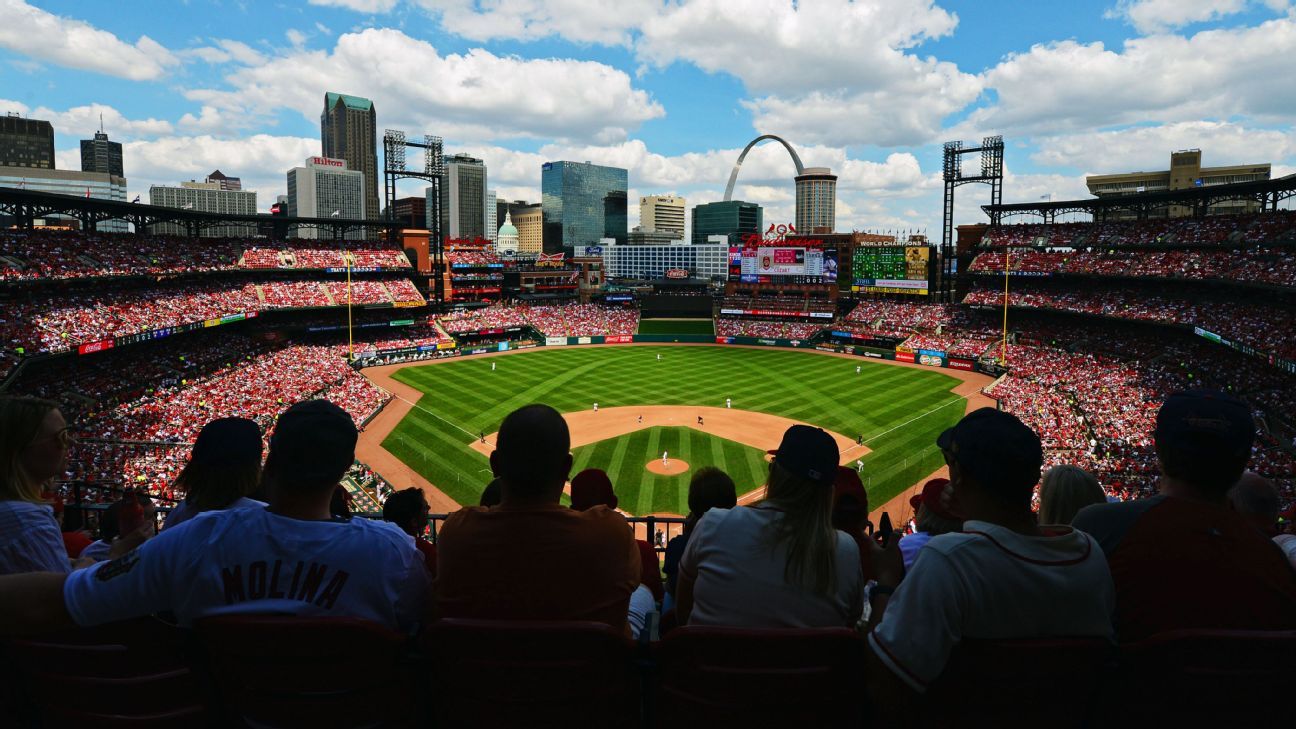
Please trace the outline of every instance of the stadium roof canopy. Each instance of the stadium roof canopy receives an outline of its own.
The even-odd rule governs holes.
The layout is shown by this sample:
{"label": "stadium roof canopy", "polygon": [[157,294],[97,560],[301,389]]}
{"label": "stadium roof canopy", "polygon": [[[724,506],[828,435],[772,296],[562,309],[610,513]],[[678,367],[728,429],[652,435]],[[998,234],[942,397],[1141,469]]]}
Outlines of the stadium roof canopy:
{"label": "stadium roof canopy", "polygon": [[11,216],[19,228],[30,228],[36,219],[57,215],[80,220],[84,229],[93,229],[98,222],[109,220],[123,220],[134,225],[136,231],[144,231],[155,223],[174,223],[186,228],[191,237],[208,228],[239,223],[259,226],[286,225],[289,229],[314,228],[332,231],[336,237],[358,229],[404,228],[397,221],[350,219],[336,217],[317,218],[280,216],[268,214],[237,214],[215,213],[145,204],[116,201],[11,188],[0,188],[0,216]]}
{"label": "stadium roof canopy", "polygon": [[1253,200],[1259,204],[1261,210],[1276,210],[1278,202],[1296,195],[1296,174],[1271,180],[1259,181],[1114,196],[1065,201],[1044,201],[981,206],[994,224],[998,224],[1003,218],[1020,215],[1036,215],[1051,223],[1059,213],[1087,213],[1100,221],[1108,211],[1134,211],[1139,218],[1146,218],[1150,212],[1172,205],[1192,208],[1195,215],[1204,215],[1211,204],[1227,200]]}

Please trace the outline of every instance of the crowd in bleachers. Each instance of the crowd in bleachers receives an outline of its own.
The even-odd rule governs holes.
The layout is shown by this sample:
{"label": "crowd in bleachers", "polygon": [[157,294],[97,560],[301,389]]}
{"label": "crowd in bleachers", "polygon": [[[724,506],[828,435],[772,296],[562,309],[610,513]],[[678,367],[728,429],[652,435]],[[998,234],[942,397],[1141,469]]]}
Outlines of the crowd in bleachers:
{"label": "crowd in bleachers", "polygon": [[734,295],[724,297],[720,303],[720,309],[757,310],[768,312],[795,314],[804,314],[810,312],[820,312],[835,313],[836,309],[835,302],[829,299],[806,296],[744,296]]}
{"label": "crowd in bleachers", "polygon": [[720,316],[714,320],[715,332],[718,336],[740,336],[804,340],[814,336],[824,329],[824,324],[815,322],[751,319]]}
{"label": "crowd in bleachers", "polygon": [[945,334],[925,333],[914,333],[904,340],[901,345],[914,351],[921,350],[941,351],[951,356],[970,358],[980,357],[990,345],[994,344],[995,339],[976,333],[968,334],[957,331]]}
{"label": "crowd in bleachers", "polygon": [[[1012,272],[1217,280],[1296,287],[1296,248],[1250,248],[1238,250],[1187,249],[1183,250],[1154,250],[1112,249],[1101,251],[1045,251],[1029,249],[1013,249],[1006,258]],[[979,252],[968,269],[974,273],[1003,273],[1005,256],[1003,251]]]}
{"label": "crowd in bleachers", "polygon": [[1113,246],[1195,245],[1233,245],[1284,242],[1296,239],[1296,214],[1289,209],[1264,213],[1154,219],[1097,223],[1020,224],[996,226],[990,229],[982,239],[982,246],[998,248],[1007,247],[1090,247],[1101,249]]}
{"label": "crowd in bleachers", "polygon": [[[1277,304],[1250,300],[1207,300],[1203,297],[1153,293],[1146,289],[1119,286],[1064,288],[1020,284],[1010,289],[1008,303],[1013,306],[1064,311],[1177,325],[1194,325],[1223,336],[1287,358],[1296,358],[1296,312]],[[1005,293],[995,286],[977,285],[965,296],[963,304],[1002,307]]]}
{"label": "crowd in bleachers", "polygon": [[445,251],[445,258],[448,265],[453,266],[471,267],[476,266],[486,266],[500,263],[500,260],[492,248],[470,249],[452,247]]}
{"label": "crowd in bleachers", "polygon": [[633,335],[638,329],[639,313],[637,308],[591,304],[566,304],[546,305],[501,302],[487,307],[455,311],[438,317],[439,322],[450,334],[465,334],[483,330],[525,326],[531,326],[546,336],[620,336]]}
{"label": "crowd in bleachers", "polygon": [[348,251],[354,267],[405,270],[411,265],[402,251],[383,241],[338,241],[336,247],[327,242],[309,243],[303,240],[274,241],[265,239],[215,238],[190,238],[69,231],[11,231],[0,232],[0,282],[115,276],[154,276],[247,269],[317,269],[346,267]]}

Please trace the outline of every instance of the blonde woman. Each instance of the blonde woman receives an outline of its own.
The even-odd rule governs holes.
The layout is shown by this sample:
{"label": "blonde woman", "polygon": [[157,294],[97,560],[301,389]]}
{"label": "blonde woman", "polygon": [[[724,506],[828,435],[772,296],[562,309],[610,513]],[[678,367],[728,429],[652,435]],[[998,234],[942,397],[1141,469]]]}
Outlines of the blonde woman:
{"label": "blonde woman", "polygon": [[821,429],[798,424],[787,430],[772,462],[765,501],[755,506],[729,509],[712,508],[697,524],[680,559],[676,600],[679,624],[770,628],[854,627],[862,611],[863,585],[859,548],[851,537],[832,528],[831,511],[840,452],[833,438]]}
{"label": "blonde woman", "polygon": [[1040,488],[1039,524],[1070,525],[1076,514],[1083,508],[1090,505],[1106,503],[1106,494],[1093,475],[1074,465],[1064,464],[1053,467],[1045,473]]}
{"label": "blonde woman", "polygon": [[0,397],[0,575],[42,571],[68,573],[72,567],[51,505],[42,500],[42,490],[66,469],[68,447],[71,441],[67,424],[55,403],[34,398]]}

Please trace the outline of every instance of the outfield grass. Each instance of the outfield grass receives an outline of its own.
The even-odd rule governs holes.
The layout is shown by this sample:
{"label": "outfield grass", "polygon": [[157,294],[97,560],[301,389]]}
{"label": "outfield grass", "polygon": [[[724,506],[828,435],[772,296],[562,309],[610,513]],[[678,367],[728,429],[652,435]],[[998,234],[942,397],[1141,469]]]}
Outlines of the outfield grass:
{"label": "outfield grass", "polygon": [[671,335],[685,334],[690,335],[714,335],[714,325],[712,319],[640,319],[638,334]]}
{"label": "outfield grass", "polygon": [[[687,514],[687,487],[692,473],[704,465],[718,466],[741,484],[759,484],[768,470],[764,453],[758,449],[685,427],[650,427],[623,436],[595,442],[574,450],[573,474],[587,468],[601,468],[609,474],[618,497],[620,508],[635,514],[660,513]],[[672,476],[653,474],[645,469],[647,462],[659,460],[664,450],[671,460],[681,460],[689,464],[690,471]]]}
{"label": "outfield grass", "polygon": [[[470,358],[402,369],[394,377],[426,393],[382,445],[460,503],[475,503],[490,477],[487,459],[468,446],[482,432],[495,432],[506,413],[528,403],[545,402],[563,412],[586,410],[596,401],[603,407],[635,405],[686,405],[723,406],[725,397],[733,398],[733,407],[784,416],[833,430],[849,437],[863,435],[872,451],[865,459],[864,477],[873,504],[879,505],[943,464],[934,440],[940,431],[960,419],[962,399],[949,391],[958,381],[936,370],[899,367],[787,349],[752,349],[728,347],[639,347],[543,348],[527,353],[487,359]],[[644,471],[637,480],[629,474],[615,484],[625,509],[634,513],[642,500],[641,487],[652,476]],[[760,486],[733,472],[741,491]],[[685,511],[682,501],[677,509],[658,508],[656,491],[649,498],[654,511]],[[606,468],[609,462],[591,456],[583,466]],[[708,465],[703,458],[688,461],[692,468]]]}

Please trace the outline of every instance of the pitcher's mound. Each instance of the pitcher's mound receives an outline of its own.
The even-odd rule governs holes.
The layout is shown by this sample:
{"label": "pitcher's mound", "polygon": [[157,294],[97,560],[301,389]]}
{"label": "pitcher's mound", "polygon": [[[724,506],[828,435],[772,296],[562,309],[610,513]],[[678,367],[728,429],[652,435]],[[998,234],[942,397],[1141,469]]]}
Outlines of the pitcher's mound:
{"label": "pitcher's mound", "polygon": [[661,459],[656,459],[647,463],[645,468],[650,472],[659,475],[666,475],[670,476],[682,474],[689,470],[689,465],[682,460],[671,458],[664,465]]}

